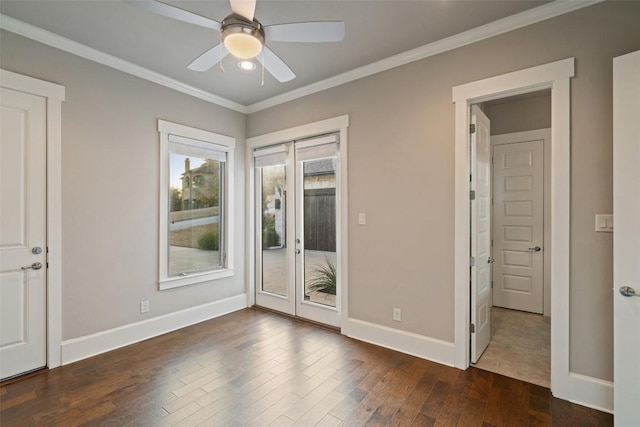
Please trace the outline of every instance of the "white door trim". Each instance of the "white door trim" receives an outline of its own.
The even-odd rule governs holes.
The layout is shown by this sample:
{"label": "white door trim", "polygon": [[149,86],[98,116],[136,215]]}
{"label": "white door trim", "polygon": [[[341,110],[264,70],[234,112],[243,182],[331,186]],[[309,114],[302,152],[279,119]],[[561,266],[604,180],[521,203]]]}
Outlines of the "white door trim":
{"label": "white door trim", "polygon": [[570,190],[570,80],[574,75],[574,57],[563,60],[485,79],[454,87],[452,93],[455,110],[455,256],[454,262],[455,310],[454,344],[455,348],[455,366],[465,370],[469,365],[469,291],[468,244],[470,236],[469,223],[469,161],[468,157],[470,110],[470,104],[546,89],[552,89],[551,186],[551,248],[553,255],[551,266],[552,301],[551,330],[552,351],[551,388],[556,397],[571,399],[572,391],[569,364],[569,296]]}
{"label": "white door trim", "polygon": [[46,215],[47,225],[48,268],[47,273],[47,365],[50,369],[61,365],[62,321],[62,270],[61,241],[62,237],[61,216],[61,104],[65,99],[65,87],[59,85],[0,69],[0,86],[46,98],[47,125],[46,129],[47,147],[47,211]]}
{"label": "white door trim", "polygon": [[340,142],[339,147],[339,186],[340,196],[337,207],[339,217],[337,235],[337,241],[339,248],[338,270],[340,275],[340,296],[339,300],[342,327],[347,324],[348,314],[348,205],[347,145],[347,131],[349,124],[349,115],[345,115],[327,119],[246,139],[246,181],[249,185],[246,198],[247,213],[246,234],[247,238],[246,243],[247,250],[248,306],[255,305],[255,259],[255,184],[255,175],[253,151],[257,148],[326,134],[339,131]]}

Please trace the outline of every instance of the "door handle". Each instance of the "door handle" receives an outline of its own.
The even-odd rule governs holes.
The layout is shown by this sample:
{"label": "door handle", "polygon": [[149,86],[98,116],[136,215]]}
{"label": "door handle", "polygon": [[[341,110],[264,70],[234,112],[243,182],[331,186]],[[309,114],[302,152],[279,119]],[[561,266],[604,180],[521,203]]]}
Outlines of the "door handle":
{"label": "door handle", "polygon": [[621,286],[619,290],[620,294],[626,297],[631,297],[635,296],[636,297],[640,297],[640,294],[637,294],[633,287],[627,286]]}
{"label": "door handle", "polygon": [[534,246],[536,247],[528,248],[528,251],[534,252],[538,252],[541,251],[541,247],[539,246]]}
{"label": "door handle", "polygon": [[299,249],[295,249],[295,254],[300,254],[301,252],[301,250]]}
{"label": "door handle", "polygon": [[34,262],[32,265],[25,267],[21,267],[21,270],[27,270],[29,269],[38,270],[42,268],[42,263],[38,262]]}
{"label": "door handle", "polygon": [[487,262],[488,263],[490,264],[495,262],[495,259],[492,257],[488,257]]}

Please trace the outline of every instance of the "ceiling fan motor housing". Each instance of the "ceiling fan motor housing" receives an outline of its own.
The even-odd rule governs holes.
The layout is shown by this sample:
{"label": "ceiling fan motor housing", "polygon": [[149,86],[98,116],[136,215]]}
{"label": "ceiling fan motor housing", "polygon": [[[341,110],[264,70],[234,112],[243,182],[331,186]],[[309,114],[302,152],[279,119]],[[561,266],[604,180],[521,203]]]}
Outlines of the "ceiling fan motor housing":
{"label": "ceiling fan motor housing", "polygon": [[264,29],[261,23],[254,18],[252,22],[237,14],[231,14],[222,21],[221,28],[221,39],[229,51],[235,56],[241,59],[249,59],[254,57],[261,51],[265,41],[265,34]]}

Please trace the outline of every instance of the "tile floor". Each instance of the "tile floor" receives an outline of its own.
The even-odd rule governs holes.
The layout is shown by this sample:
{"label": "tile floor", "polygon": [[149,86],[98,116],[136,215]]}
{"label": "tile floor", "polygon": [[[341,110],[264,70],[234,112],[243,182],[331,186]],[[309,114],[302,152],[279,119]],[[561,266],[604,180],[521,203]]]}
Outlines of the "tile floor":
{"label": "tile floor", "polygon": [[475,367],[549,388],[550,384],[550,317],[496,307],[491,308],[491,342]]}

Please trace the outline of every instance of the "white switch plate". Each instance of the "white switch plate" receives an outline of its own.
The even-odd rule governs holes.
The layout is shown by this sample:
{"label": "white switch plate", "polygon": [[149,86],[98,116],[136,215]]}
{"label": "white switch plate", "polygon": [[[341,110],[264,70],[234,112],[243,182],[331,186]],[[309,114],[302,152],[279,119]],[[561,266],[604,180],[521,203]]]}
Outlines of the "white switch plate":
{"label": "white switch plate", "polygon": [[366,214],[364,213],[359,213],[358,216],[358,224],[361,225],[365,225],[366,223]]}
{"label": "white switch plate", "polygon": [[595,231],[600,232],[613,232],[613,214],[595,214]]}

